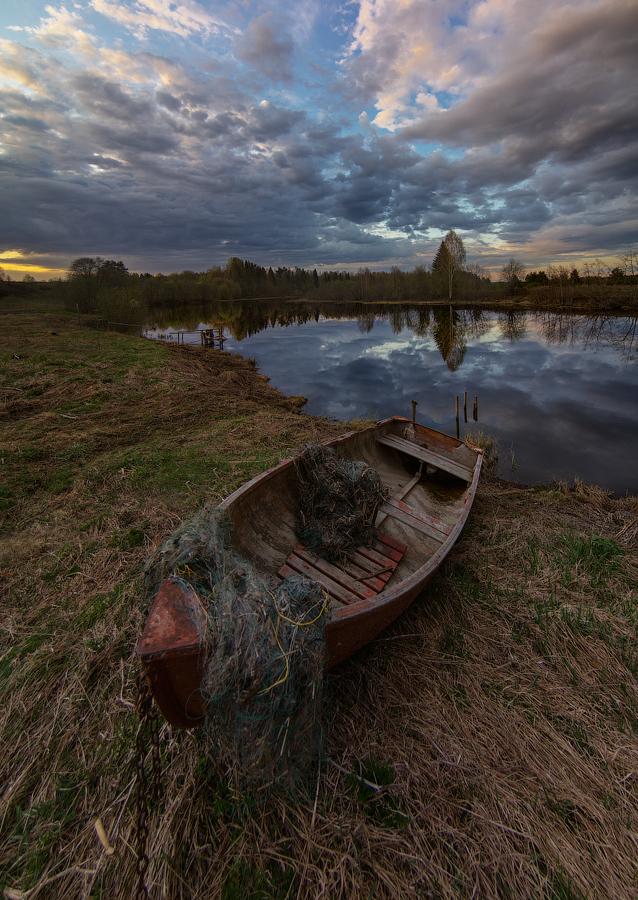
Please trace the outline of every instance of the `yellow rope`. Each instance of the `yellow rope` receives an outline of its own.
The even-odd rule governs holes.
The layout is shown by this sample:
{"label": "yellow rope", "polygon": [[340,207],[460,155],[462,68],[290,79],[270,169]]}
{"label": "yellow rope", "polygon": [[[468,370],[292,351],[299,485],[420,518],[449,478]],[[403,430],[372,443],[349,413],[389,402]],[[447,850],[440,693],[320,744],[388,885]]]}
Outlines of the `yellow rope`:
{"label": "yellow rope", "polygon": [[283,620],[297,627],[307,627],[317,622],[325,612],[329,602],[328,592],[322,591],[324,599],[320,613],[313,619],[308,621],[300,622],[294,620],[286,616],[276,606],[274,595],[270,593],[278,618],[276,624],[273,622],[273,631],[276,642],[284,660],[284,670],[278,679],[269,686],[259,691],[258,695],[264,695],[288,680],[290,668],[289,661],[289,656],[284,649],[279,639],[279,622]]}
{"label": "yellow rope", "polygon": [[276,611],[279,618],[297,627],[307,627],[317,622],[325,612],[329,602],[329,598],[327,592],[323,591],[322,592],[324,599],[321,610],[316,617],[311,620],[307,620],[302,622],[294,620],[288,617],[277,608],[273,594],[271,594]]}
{"label": "yellow rope", "polygon": [[278,636],[278,621],[277,624],[273,624],[274,637],[281,652],[284,660],[284,671],[280,677],[268,687],[259,691],[259,695],[266,694],[281,684],[285,683],[287,681],[289,674],[289,661],[288,656],[282,646]]}

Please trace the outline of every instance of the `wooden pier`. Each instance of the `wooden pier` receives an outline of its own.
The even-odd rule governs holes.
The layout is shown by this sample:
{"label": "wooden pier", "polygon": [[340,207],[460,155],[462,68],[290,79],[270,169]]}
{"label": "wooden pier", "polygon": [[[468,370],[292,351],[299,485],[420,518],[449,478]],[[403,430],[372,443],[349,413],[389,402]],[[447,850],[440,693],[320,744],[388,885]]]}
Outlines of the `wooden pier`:
{"label": "wooden pier", "polygon": [[223,350],[226,338],[223,325],[218,325],[210,328],[202,329],[184,330],[154,334],[151,330],[144,330],[143,336],[153,340],[158,340],[171,343],[184,344],[196,343],[198,339],[192,341],[187,339],[188,336],[199,335],[200,342],[201,346],[210,348]]}
{"label": "wooden pier", "polygon": [[222,325],[208,329],[202,330],[200,332],[200,337],[202,346],[214,348],[217,342],[218,349],[223,349],[223,345],[225,340],[224,329]]}

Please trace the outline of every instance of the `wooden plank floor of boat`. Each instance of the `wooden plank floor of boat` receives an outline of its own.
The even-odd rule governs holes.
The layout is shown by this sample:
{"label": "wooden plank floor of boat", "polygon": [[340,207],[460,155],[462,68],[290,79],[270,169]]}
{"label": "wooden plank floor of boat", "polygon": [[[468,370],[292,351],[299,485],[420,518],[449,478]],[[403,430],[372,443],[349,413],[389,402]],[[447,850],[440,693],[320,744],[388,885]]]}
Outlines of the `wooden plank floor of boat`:
{"label": "wooden plank floor of boat", "polygon": [[292,575],[303,575],[321,584],[331,599],[341,605],[345,605],[374,597],[384,589],[404,556],[407,547],[385,534],[378,532],[377,539],[372,547],[361,547],[347,553],[343,561],[330,562],[315,554],[301,544],[297,545],[277,574],[282,578]]}

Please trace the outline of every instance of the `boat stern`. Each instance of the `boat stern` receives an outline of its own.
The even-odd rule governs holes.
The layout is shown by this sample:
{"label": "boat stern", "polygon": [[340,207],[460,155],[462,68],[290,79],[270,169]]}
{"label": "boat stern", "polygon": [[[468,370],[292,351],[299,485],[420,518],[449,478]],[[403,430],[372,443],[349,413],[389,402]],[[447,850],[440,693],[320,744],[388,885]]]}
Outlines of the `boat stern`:
{"label": "boat stern", "polygon": [[200,688],[206,654],[206,641],[207,619],[204,607],[192,587],[181,578],[172,576],[163,581],[153,600],[145,626],[137,645],[137,653],[141,660],[153,695],[164,717],[174,726],[180,728],[190,728],[201,724],[204,716],[204,703]]}

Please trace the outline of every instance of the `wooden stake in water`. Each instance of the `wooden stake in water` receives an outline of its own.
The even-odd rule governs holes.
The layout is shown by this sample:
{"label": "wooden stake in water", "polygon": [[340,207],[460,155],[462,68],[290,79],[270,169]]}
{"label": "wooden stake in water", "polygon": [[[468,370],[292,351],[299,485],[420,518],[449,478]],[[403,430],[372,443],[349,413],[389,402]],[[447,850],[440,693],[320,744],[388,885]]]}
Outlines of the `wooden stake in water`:
{"label": "wooden stake in water", "polygon": [[466,389],[464,392],[464,420],[466,424],[468,420],[467,415],[467,400],[468,396],[467,391]]}
{"label": "wooden stake in water", "polygon": [[473,409],[473,419],[474,421],[478,421],[478,396],[476,395],[474,396]]}
{"label": "wooden stake in water", "polygon": [[413,426],[416,426],[416,413],[417,403],[416,399],[411,401],[412,407],[412,422]]}
{"label": "wooden stake in water", "polygon": [[460,439],[460,400],[459,395],[456,395],[455,400],[455,407],[456,429],[456,435],[457,439]]}

